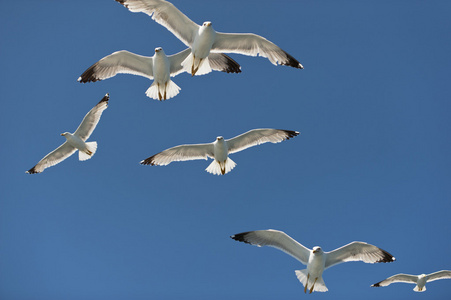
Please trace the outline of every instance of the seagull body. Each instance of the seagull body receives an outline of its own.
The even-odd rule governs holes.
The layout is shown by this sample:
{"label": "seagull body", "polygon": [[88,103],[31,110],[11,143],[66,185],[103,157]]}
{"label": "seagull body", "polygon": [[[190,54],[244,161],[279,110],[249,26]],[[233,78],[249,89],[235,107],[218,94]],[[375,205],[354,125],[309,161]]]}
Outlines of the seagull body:
{"label": "seagull body", "polygon": [[[169,78],[184,72],[182,63],[191,53],[190,48],[173,55],[167,56],[161,47],[155,48],[155,53],[153,57],[142,56],[124,50],[115,52],[101,59],[86,70],[77,80],[83,83],[96,81],[110,78],[119,73],[131,74],[142,76],[154,81],[146,92],[147,97],[159,100],[166,100],[175,96],[179,93],[180,87]],[[213,68],[215,70],[226,72],[233,72],[237,73],[241,72],[239,64],[225,54],[216,53],[210,55],[209,58],[212,62]]]}
{"label": "seagull body", "polygon": [[187,71],[194,75],[198,72],[204,73],[208,73],[210,68],[211,63],[208,56],[211,53],[236,53],[251,56],[255,56],[259,55],[267,58],[275,65],[279,64],[301,69],[304,68],[298,61],[275,44],[260,36],[255,34],[249,33],[240,34],[216,32],[209,21],[205,22],[200,26],[192,21],[172,4],[163,0],[115,0],[127,8],[132,12],[142,12],[152,17],[151,18],[168,29],[187,46],[191,48],[191,53],[182,64]]}
{"label": "seagull body", "polygon": [[323,280],[322,275],[325,269],[340,263],[351,261],[361,261],[368,263],[392,262],[396,259],[387,252],[375,246],[362,242],[353,242],[330,252],[325,252],[318,246],[309,249],[302,245],[282,231],[272,230],[260,230],[258,231],[253,231],[236,234],[231,236],[232,239],[258,246],[271,246],[283,251],[295,258],[305,265],[307,265],[307,269],[295,271],[298,279],[304,286],[304,293],[308,290],[311,294],[313,291],[324,292],[328,290]]}
{"label": "seagull body", "polygon": [[98,104],[88,112],[79,126],[73,134],[67,132],[60,134],[66,138],[66,142],[56,149],[48,154],[42,159],[32,168],[25,172],[30,174],[41,173],[45,169],[59,163],[69,157],[79,149],[79,160],[82,161],[89,159],[95,154],[97,147],[97,142],[86,142],[94,130],[99,121],[103,111],[107,108],[109,99],[109,94],[106,94]]}
{"label": "seagull body", "polygon": [[253,146],[268,142],[277,143],[292,138],[300,133],[295,131],[272,129],[254,129],[226,141],[222,136],[217,137],[213,143],[201,144],[181,145],[167,149],[140,162],[145,165],[167,165],[174,161],[185,161],[189,160],[213,158],[213,162],[207,167],[206,171],[216,175],[224,175],[233,169],[237,164],[228,157],[229,154],[237,152]]}
{"label": "seagull body", "polygon": [[437,272],[426,275],[426,274],[417,275],[401,274],[394,275],[386,279],[370,286],[375,287],[381,287],[390,285],[392,283],[400,282],[404,283],[408,283],[417,284],[413,290],[417,292],[422,292],[426,291],[425,283],[441,279],[451,279],[451,271],[447,270],[443,270]]}

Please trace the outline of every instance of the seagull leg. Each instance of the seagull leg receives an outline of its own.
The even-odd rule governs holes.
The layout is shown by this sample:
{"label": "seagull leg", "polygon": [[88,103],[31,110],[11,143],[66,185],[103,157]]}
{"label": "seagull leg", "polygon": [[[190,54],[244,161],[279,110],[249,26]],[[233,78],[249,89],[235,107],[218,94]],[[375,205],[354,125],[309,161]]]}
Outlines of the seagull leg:
{"label": "seagull leg", "polygon": [[164,100],[168,99],[167,98],[166,93],[167,95],[167,81],[165,84],[164,96]]}
{"label": "seagull leg", "polygon": [[86,150],[86,154],[87,154],[91,156],[92,154],[93,153],[89,150]]}
{"label": "seagull leg", "polygon": [[194,67],[195,63],[195,57],[193,53],[193,60],[191,73],[193,77],[194,76],[197,70],[196,71]]}
{"label": "seagull leg", "polygon": [[[221,172],[223,176],[225,173],[225,165],[226,161],[225,160],[222,166],[221,164]],[[224,165],[224,169],[223,167]]]}
{"label": "seagull leg", "polygon": [[160,90],[160,84],[159,83],[157,84],[158,88],[159,100],[161,101],[162,100],[162,96]]}
{"label": "seagull leg", "polygon": [[312,286],[310,289],[309,293],[311,294],[313,292],[314,286],[318,278],[319,277],[316,277]]}
{"label": "seagull leg", "polygon": [[307,279],[304,290],[304,293],[308,292],[307,291],[308,283],[309,279],[309,275],[308,273]]}

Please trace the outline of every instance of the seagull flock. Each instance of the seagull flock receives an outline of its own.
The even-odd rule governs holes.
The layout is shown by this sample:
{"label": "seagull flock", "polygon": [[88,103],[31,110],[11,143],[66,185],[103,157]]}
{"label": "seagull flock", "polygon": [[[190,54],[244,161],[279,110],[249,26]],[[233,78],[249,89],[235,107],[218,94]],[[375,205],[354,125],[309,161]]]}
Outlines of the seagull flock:
{"label": "seagull flock", "polygon": [[[223,33],[215,31],[210,21],[205,21],[201,26],[195,23],[168,1],[160,0],[114,0],[133,12],[143,12],[168,30],[189,48],[172,55],[167,55],[161,47],[155,48],[155,54],[151,57],[135,54],[125,50],[115,52],[99,60],[83,72],[77,80],[82,83],[93,82],[110,78],[120,73],[138,75],[149,78],[153,82],[146,92],[147,97],[162,101],[172,98],[179,94],[180,88],[170,78],[186,71],[192,75],[205,75],[213,70],[231,73],[241,73],[241,68],[239,64],[224,53],[236,53],[251,56],[261,56],[267,58],[274,65],[284,65],[303,70],[303,65],[292,56],[270,41],[261,36],[250,33]],[[323,278],[323,272],[328,268],[344,262],[361,261],[368,263],[384,263],[396,261],[394,257],[386,251],[371,244],[355,241],[329,252],[324,251],[317,245],[310,250],[280,230],[258,230],[235,234],[230,237],[234,240],[258,246],[268,246],[276,248],[290,255],[305,265],[306,269],[294,271],[297,277],[304,287],[304,292],[324,292],[328,291]],[[299,131],[274,129],[254,129],[230,139],[219,136],[211,143],[179,145],[160,152],[141,161],[142,165],[155,165],[164,166],[176,161],[183,161],[213,158],[206,171],[215,175],[225,175],[237,165],[228,155],[268,142],[278,143],[299,135]],[[74,133],[65,132],[61,134],[67,139],[62,145],[48,154],[26,173],[33,174],[42,172],[47,168],[58,164],[79,150],[79,161],[89,160],[95,153],[98,145],[95,141],[86,142],[96,127],[104,110],[108,107],[109,96],[108,92],[86,115]],[[370,286],[375,287],[387,286],[396,282],[412,283],[416,285],[413,291],[422,292],[426,290],[425,283],[441,279],[451,279],[451,271],[443,270],[430,274],[413,275],[403,274],[394,275]]]}

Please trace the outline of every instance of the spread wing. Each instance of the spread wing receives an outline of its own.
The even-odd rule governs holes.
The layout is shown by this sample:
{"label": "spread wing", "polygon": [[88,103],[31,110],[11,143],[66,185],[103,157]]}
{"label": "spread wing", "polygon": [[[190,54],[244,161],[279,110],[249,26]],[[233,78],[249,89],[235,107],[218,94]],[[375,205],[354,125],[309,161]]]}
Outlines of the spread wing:
{"label": "spread wing", "polygon": [[418,279],[418,276],[405,274],[396,274],[398,275],[394,275],[386,279],[372,285],[370,286],[375,287],[382,287],[390,285],[392,283],[400,282],[405,283],[411,283],[416,284]]}
{"label": "spread wing", "polygon": [[210,53],[208,57],[210,64],[211,68],[216,71],[220,71],[230,73],[239,73],[241,72],[241,68],[239,64],[234,60],[228,56],[222,53]]}
{"label": "spread wing", "polygon": [[278,143],[291,138],[298,135],[300,133],[296,131],[287,130],[271,129],[254,129],[226,141],[229,149],[229,153],[235,153],[253,146],[259,145],[268,142],[274,143]]}
{"label": "spread wing", "polygon": [[190,47],[200,26],[196,24],[180,11],[172,4],[163,0],[115,0],[126,7],[132,12],[142,12],[152,17],[153,20],[165,27],[184,43],[186,46]]}
{"label": "spread wing", "polygon": [[391,262],[396,259],[389,253],[373,245],[368,244],[363,242],[353,242],[330,252],[326,252],[327,255],[325,264],[325,268],[328,268],[334,265],[345,262],[352,261],[362,261],[366,263],[370,263]]}
{"label": "spread wing", "polygon": [[310,250],[289,236],[285,233],[281,231],[273,230],[259,230],[257,231],[253,231],[236,234],[231,236],[231,238],[238,241],[247,243],[261,247],[262,246],[268,246],[276,248],[283,251],[298,260],[307,266],[310,253]]}
{"label": "spread wing", "polygon": [[208,144],[199,144],[185,145],[181,145],[167,149],[144,160],[139,163],[146,165],[159,165],[164,166],[174,161],[184,161],[202,159],[207,159],[207,157],[214,158],[214,147],[212,142]]}
{"label": "spread wing", "polygon": [[137,75],[152,79],[153,79],[153,58],[139,55],[124,50],[113,53],[101,59],[86,70],[77,80],[82,83],[90,82],[94,82],[112,77],[119,73]]}
{"label": "spread wing", "polygon": [[451,271],[447,270],[443,270],[441,271],[440,271],[427,275],[427,282],[433,281],[441,279],[451,279]]}
{"label": "spread wing", "polygon": [[72,155],[77,149],[69,144],[70,143],[65,142],[60,146],[56,149],[48,154],[42,159],[32,168],[29,170],[25,172],[31,174],[39,173],[43,172],[46,168],[50,167],[59,163]]}
{"label": "spread wing", "polygon": [[168,57],[170,64],[170,74],[171,76],[175,76],[185,71],[182,65],[182,63],[191,52],[191,51],[190,47],[186,49],[173,55],[168,56]]}
{"label": "spread wing", "polygon": [[255,56],[259,55],[268,58],[272,64],[276,65],[278,64],[290,66],[296,68],[303,69],[303,66],[296,59],[276,45],[263,37],[250,33],[224,33],[216,32],[216,36],[214,44],[213,43],[211,52],[237,53],[250,56]]}
{"label": "spread wing", "polygon": [[109,94],[107,93],[98,104],[89,111],[85,116],[81,123],[77,129],[74,133],[84,141],[86,141],[92,133],[97,125],[104,110],[107,108],[109,99]]}

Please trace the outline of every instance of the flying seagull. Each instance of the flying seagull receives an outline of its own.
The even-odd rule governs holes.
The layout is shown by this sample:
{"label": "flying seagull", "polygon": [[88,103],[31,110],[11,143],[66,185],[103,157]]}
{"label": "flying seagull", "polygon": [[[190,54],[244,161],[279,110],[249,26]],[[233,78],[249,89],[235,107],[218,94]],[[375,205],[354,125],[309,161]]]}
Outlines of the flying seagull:
{"label": "flying seagull", "polygon": [[222,136],[217,137],[215,142],[204,144],[200,144],[182,145],[167,149],[140,162],[145,165],[159,165],[164,166],[174,161],[183,161],[201,159],[213,158],[213,162],[207,167],[206,171],[216,175],[223,175],[229,172],[235,167],[236,163],[229,158],[227,155],[241,151],[250,147],[262,144],[267,142],[278,143],[298,135],[297,131],[270,129],[254,129],[226,141]]}
{"label": "flying seagull", "polygon": [[328,291],[323,280],[322,275],[324,270],[337,264],[350,261],[362,261],[366,263],[371,263],[392,262],[396,259],[389,253],[375,246],[362,242],[355,241],[330,252],[324,252],[320,247],[316,246],[311,250],[302,245],[282,231],[272,230],[260,230],[258,231],[253,231],[236,234],[231,236],[232,239],[258,246],[271,246],[283,251],[295,258],[305,265],[307,265],[307,269],[295,271],[297,277],[304,286],[304,292],[306,293],[308,289],[311,294],[313,291],[324,292]]}
{"label": "flying seagull", "polygon": [[168,29],[187,46],[191,48],[191,54],[181,63],[193,76],[197,72],[207,72],[211,67],[212,62],[209,62],[209,56],[210,52],[217,53],[237,53],[251,56],[255,56],[259,55],[267,58],[275,65],[280,64],[302,69],[303,67],[296,59],[273,43],[261,36],[250,33],[226,33],[216,32],[213,28],[211,22],[207,21],[200,26],[192,21],[180,11],[172,3],[162,0],[115,0],[127,8],[132,12],[143,12],[152,17],[151,18]]}
{"label": "flying seagull", "polygon": [[[115,52],[101,59],[86,70],[77,80],[82,83],[93,82],[113,77],[119,73],[133,74],[142,76],[154,81],[146,92],[147,96],[154,99],[163,100],[169,99],[177,95],[180,89],[170,78],[179,74],[185,71],[181,64],[189,55],[191,51],[189,48],[174,55],[167,56],[161,47],[155,48],[155,53],[153,57],[142,56],[124,50]],[[212,69],[219,71],[237,73],[241,72],[239,64],[225,54],[219,53],[211,53],[208,57],[211,62]],[[202,75],[206,73],[200,73],[197,75]]]}
{"label": "flying seagull", "polygon": [[99,121],[103,111],[107,108],[109,99],[109,94],[107,93],[98,104],[91,109],[86,115],[76,131],[72,134],[68,132],[62,133],[61,136],[65,136],[66,140],[63,144],[53,151],[48,154],[42,159],[32,168],[25,172],[30,174],[41,173],[47,168],[55,165],[61,162],[79,150],[79,160],[82,161],[89,159],[95,154],[97,147],[97,142],[86,142],[94,130]]}
{"label": "flying seagull", "polygon": [[451,271],[447,270],[443,270],[437,272],[426,275],[426,274],[417,275],[401,274],[397,274],[370,286],[375,287],[381,287],[391,285],[389,284],[399,282],[417,284],[413,290],[417,292],[422,292],[426,291],[425,283],[441,279],[451,279]]}

